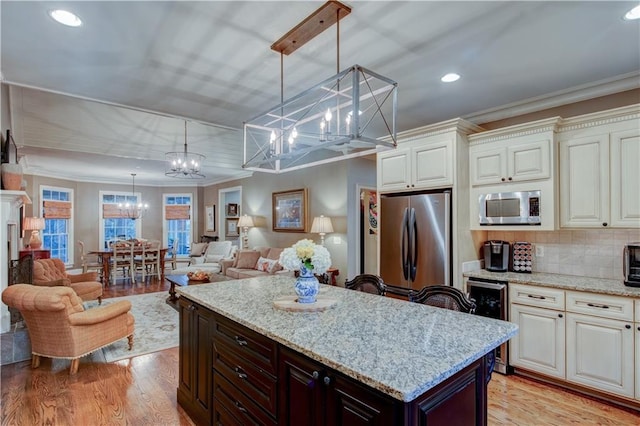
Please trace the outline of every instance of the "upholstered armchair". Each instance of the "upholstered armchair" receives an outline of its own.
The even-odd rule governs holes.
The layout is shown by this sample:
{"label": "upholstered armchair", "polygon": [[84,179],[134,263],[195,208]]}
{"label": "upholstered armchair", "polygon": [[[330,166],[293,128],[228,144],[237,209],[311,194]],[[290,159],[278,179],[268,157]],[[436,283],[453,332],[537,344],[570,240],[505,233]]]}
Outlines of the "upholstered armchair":
{"label": "upholstered armchair", "polygon": [[84,310],[82,301],[71,287],[64,286],[44,287],[25,284],[15,284],[2,291],[2,301],[7,305],[19,310],[25,321],[31,342],[32,354],[32,368],[37,368],[40,363],[40,357],[71,359],[70,376],[78,372],[79,358],[127,336],[130,350],[133,344],[134,318],[130,313],[131,303],[123,300],[101,307]]}
{"label": "upholstered armchair", "polygon": [[71,287],[82,300],[85,301],[97,299],[101,304],[102,296],[102,284],[97,281],[97,274],[95,271],[81,274],[67,274],[65,270],[65,264],[59,259],[54,258],[50,259],[38,259],[33,262],[33,284],[39,286],[64,286]]}

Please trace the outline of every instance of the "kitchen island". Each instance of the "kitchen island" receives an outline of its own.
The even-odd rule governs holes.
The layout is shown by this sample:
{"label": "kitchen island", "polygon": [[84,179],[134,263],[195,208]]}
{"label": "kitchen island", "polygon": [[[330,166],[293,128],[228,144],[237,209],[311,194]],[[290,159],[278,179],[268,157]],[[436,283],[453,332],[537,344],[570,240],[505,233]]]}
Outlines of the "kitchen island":
{"label": "kitchen island", "polygon": [[337,304],[322,312],[292,312],[276,309],[273,301],[293,294],[294,277],[270,276],[180,288],[180,373],[178,401],[197,423],[320,424],[417,424],[428,420],[430,424],[486,424],[486,383],[488,379],[488,353],[517,333],[517,326],[510,323],[325,285],[321,286],[319,297],[335,299]]}

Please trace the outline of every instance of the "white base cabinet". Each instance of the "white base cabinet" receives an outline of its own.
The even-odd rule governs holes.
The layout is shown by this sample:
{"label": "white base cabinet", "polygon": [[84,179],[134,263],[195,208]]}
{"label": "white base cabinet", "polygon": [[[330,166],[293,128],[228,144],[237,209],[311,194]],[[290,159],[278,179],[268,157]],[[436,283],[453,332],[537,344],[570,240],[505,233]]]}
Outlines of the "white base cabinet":
{"label": "white base cabinet", "polygon": [[612,393],[633,398],[634,394],[634,339],[632,325],[628,322],[572,313],[567,313],[566,323],[567,351],[567,381],[584,385]]}
{"label": "white base cabinet", "polygon": [[520,333],[510,340],[510,365],[520,367],[554,377],[565,378],[565,319],[562,312],[548,309],[512,304],[510,312],[510,321],[518,324]]}

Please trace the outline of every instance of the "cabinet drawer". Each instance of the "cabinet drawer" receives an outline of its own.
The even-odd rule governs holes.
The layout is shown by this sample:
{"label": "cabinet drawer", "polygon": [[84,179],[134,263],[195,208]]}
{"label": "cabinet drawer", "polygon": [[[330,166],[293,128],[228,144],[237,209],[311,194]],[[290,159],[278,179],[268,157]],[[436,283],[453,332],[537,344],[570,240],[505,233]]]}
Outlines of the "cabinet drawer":
{"label": "cabinet drawer", "polygon": [[215,327],[213,338],[215,346],[220,341],[227,342],[230,349],[240,356],[246,359],[251,363],[276,376],[277,368],[277,362],[276,358],[277,350],[276,342],[273,341],[241,325],[227,319],[223,317],[219,317]]}
{"label": "cabinet drawer", "polygon": [[276,421],[272,418],[237,388],[214,370],[213,378],[214,386],[214,419],[213,423],[222,425],[233,424],[260,425],[277,425]]}
{"label": "cabinet drawer", "polygon": [[566,311],[620,320],[627,321],[633,321],[633,299],[607,295],[571,291],[567,291],[566,296]]}
{"label": "cabinet drawer", "polygon": [[565,311],[565,294],[563,290],[516,284],[509,284],[509,299],[510,303],[514,303],[557,310]]}
{"label": "cabinet drawer", "polygon": [[214,345],[213,365],[215,370],[235,386],[241,390],[250,398],[274,417],[277,415],[277,379],[256,366],[243,357],[239,356],[234,346],[232,346],[223,339],[218,339]]}

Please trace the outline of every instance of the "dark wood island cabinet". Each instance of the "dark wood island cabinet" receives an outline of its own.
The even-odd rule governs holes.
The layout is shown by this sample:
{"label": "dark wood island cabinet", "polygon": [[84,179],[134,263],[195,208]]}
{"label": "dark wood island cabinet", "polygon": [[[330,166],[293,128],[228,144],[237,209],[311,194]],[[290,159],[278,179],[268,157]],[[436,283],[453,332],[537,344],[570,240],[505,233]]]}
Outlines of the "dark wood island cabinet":
{"label": "dark wood island cabinet", "polygon": [[[251,304],[247,302],[247,318],[236,317],[232,309],[225,311],[224,298],[218,303],[213,293],[211,299],[200,295],[204,287],[228,285],[226,282],[192,287],[199,295],[191,294],[189,289],[180,289],[179,309],[180,315],[180,357],[178,401],[196,424],[234,425],[239,424],[273,425],[392,425],[486,424],[486,356],[481,355],[437,383],[414,395],[399,398],[392,382],[387,389],[384,383],[372,382],[366,374],[355,375],[340,362],[318,356],[313,351],[283,338],[284,334],[277,326],[267,330],[261,320],[253,320]],[[259,319],[268,313],[288,323],[294,335],[300,329],[299,314],[274,310],[269,302],[261,312],[254,312]],[[358,302],[350,299],[381,297],[332,287],[345,297],[341,303]],[[252,289],[260,279],[231,281],[237,287],[250,282],[248,289]],[[330,319],[326,312],[311,314],[309,320]],[[336,341],[328,344],[339,350],[341,337],[336,334]],[[406,377],[421,376],[419,372],[410,372]],[[243,295],[242,287],[230,291]],[[410,305],[408,302],[391,301],[390,303]],[[269,288],[273,290],[274,282],[269,282]],[[340,315],[338,310],[328,315]],[[321,351],[322,342],[316,350]]]}

